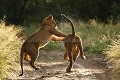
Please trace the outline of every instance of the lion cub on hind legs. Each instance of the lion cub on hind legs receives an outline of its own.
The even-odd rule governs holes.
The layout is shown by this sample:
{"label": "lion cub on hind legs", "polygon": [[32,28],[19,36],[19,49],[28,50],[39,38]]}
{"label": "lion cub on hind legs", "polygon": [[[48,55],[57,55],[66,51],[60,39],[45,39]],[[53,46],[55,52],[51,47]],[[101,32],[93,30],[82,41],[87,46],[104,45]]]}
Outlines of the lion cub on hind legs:
{"label": "lion cub on hind legs", "polygon": [[64,46],[65,46],[65,50],[64,59],[70,62],[70,63],[67,69],[66,70],[67,72],[71,72],[72,64],[73,66],[73,60],[75,62],[79,52],[80,52],[80,56],[82,59],[86,59],[86,57],[84,55],[83,50],[82,41],[79,36],[78,37],[75,33],[74,25],[72,21],[63,14],[60,15],[62,16],[68,20],[69,21],[70,21],[72,29],[72,34],[68,34],[70,35],[66,36]]}
{"label": "lion cub on hind legs", "polygon": [[25,60],[30,62],[30,65],[36,70],[40,69],[34,65],[36,64],[34,64],[37,58],[39,53],[39,49],[43,47],[52,40],[54,41],[58,41],[62,40],[60,41],[64,40],[64,39],[66,36],[67,35],[57,30],[56,29],[56,25],[57,27],[55,20],[54,21],[53,17],[51,13],[49,16],[44,19],[41,25],[41,27],[38,31],[34,33],[27,39],[26,40],[23,44],[21,50],[20,57],[20,61],[22,73],[19,75],[22,76],[23,74],[23,56]]}

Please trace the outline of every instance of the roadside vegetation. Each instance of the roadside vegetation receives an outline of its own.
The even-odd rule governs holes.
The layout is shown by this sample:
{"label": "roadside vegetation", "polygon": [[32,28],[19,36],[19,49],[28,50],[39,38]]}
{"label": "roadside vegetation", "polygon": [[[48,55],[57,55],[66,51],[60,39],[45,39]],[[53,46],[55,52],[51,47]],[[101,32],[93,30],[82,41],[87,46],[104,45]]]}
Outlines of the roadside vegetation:
{"label": "roadside vegetation", "polygon": [[0,80],[4,77],[8,75],[11,71],[12,70],[16,67],[19,59],[19,53],[22,41],[18,38],[17,38],[16,34],[20,32],[22,30],[18,28],[15,28],[17,27],[13,25],[7,26],[6,27],[5,22],[1,21],[0,24]]}
{"label": "roadside vegetation", "polygon": [[109,76],[110,80],[119,80],[120,78],[119,74],[120,76],[120,36],[119,34],[117,39],[112,41],[111,46],[110,44],[104,53],[104,55],[105,53],[108,60],[108,64],[109,62],[110,64],[112,68],[111,68]]}

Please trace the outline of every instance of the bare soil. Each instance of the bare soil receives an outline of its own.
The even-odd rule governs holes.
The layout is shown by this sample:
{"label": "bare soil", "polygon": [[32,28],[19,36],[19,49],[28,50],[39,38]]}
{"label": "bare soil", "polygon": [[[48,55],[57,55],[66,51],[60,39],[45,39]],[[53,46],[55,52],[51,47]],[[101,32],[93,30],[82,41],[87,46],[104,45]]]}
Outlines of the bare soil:
{"label": "bare soil", "polygon": [[16,68],[16,71],[15,71],[6,77],[6,80],[11,79],[21,79],[32,80],[30,79],[39,80],[107,80],[106,65],[106,63],[103,56],[99,55],[93,55],[95,54],[90,55],[86,54],[87,59],[86,60],[82,60],[79,56],[78,58],[76,62],[75,62],[73,66],[72,71],[71,73],[67,73],[66,70],[66,69],[68,66],[69,62],[63,60],[63,58],[64,52],[58,51],[52,51],[46,52],[42,50],[36,63],[36,65],[40,67],[42,69],[36,70],[35,70],[27,63],[29,62],[24,62],[24,74],[23,76],[19,76],[19,75],[21,71],[20,65],[19,68]]}

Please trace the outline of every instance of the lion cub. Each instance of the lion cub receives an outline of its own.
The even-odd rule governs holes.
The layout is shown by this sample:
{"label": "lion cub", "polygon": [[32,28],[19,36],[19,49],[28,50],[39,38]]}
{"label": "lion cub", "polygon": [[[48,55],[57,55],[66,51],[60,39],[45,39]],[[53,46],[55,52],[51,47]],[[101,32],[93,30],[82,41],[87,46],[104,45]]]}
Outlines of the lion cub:
{"label": "lion cub", "polygon": [[67,72],[71,72],[72,64],[73,66],[73,60],[75,62],[77,58],[77,57],[79,54],[80,51],[80,56],[82,59],[86,59],[86,57],[84,55],[82,43],[82,41],[79,36],[75,34],[75,31],[73,22],[63,14],[60,15],[62,16],[68,20],[71,24],[72,29],[72,33],[66,36],[64,46],[65,44],[65,50],[64,59],[70,62],[70,63],[67,69],[66,70]]}
{"label": "lion cub", "polygon": [[27,39],[26,40],[23,44],[21,50],[20,57],[20,61],[22,73],[19,75],[22,76],[23,74],[23,56],[25,60],[30,62],[30,65],[36,70],[40,69],[34,65],[36,64],[34,64],[37,58],[39,53],[39,49],[43,47],[52,40],[55,41],[64,40],[64,39],[66,36],[67,35],[63,33],[58,31],[57,29],[56,31],[56,25],[57,27],[55,20],[54,21],[53,16],[51,13],[49,16],[44,19],[41,25],[41,27],[38,31],[34,33]]}

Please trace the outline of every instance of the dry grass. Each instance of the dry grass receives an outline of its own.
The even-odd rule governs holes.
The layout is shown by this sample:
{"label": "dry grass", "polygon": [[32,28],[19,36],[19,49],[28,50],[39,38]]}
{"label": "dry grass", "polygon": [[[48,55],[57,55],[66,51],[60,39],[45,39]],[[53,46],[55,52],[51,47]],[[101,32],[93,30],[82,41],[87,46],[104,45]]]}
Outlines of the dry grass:
{"label": "dry grass", "polygon": [[20,60],[19,59],[19,53],[22,41],[21,40],[17,38],[16,34],[22,30],[17,28],[13,25],[8,26],[7,27],[3,21],[2,20],[0,23],[0,79],[1,79],[8,74],[10,73],[8,72],[12,71],[10,70],[17,66],[16,61]]}
{"label": "dry grass", "polygon": [[120,36],[118,36],[118,39],[114,41],[112,41],[112,43],[107,49],[104,53],[106,54],[109,64],[110,62],[112,66],[113,67],[110,74],[111,77],[109,78],[112,80],[119,80],[120,78]]}

